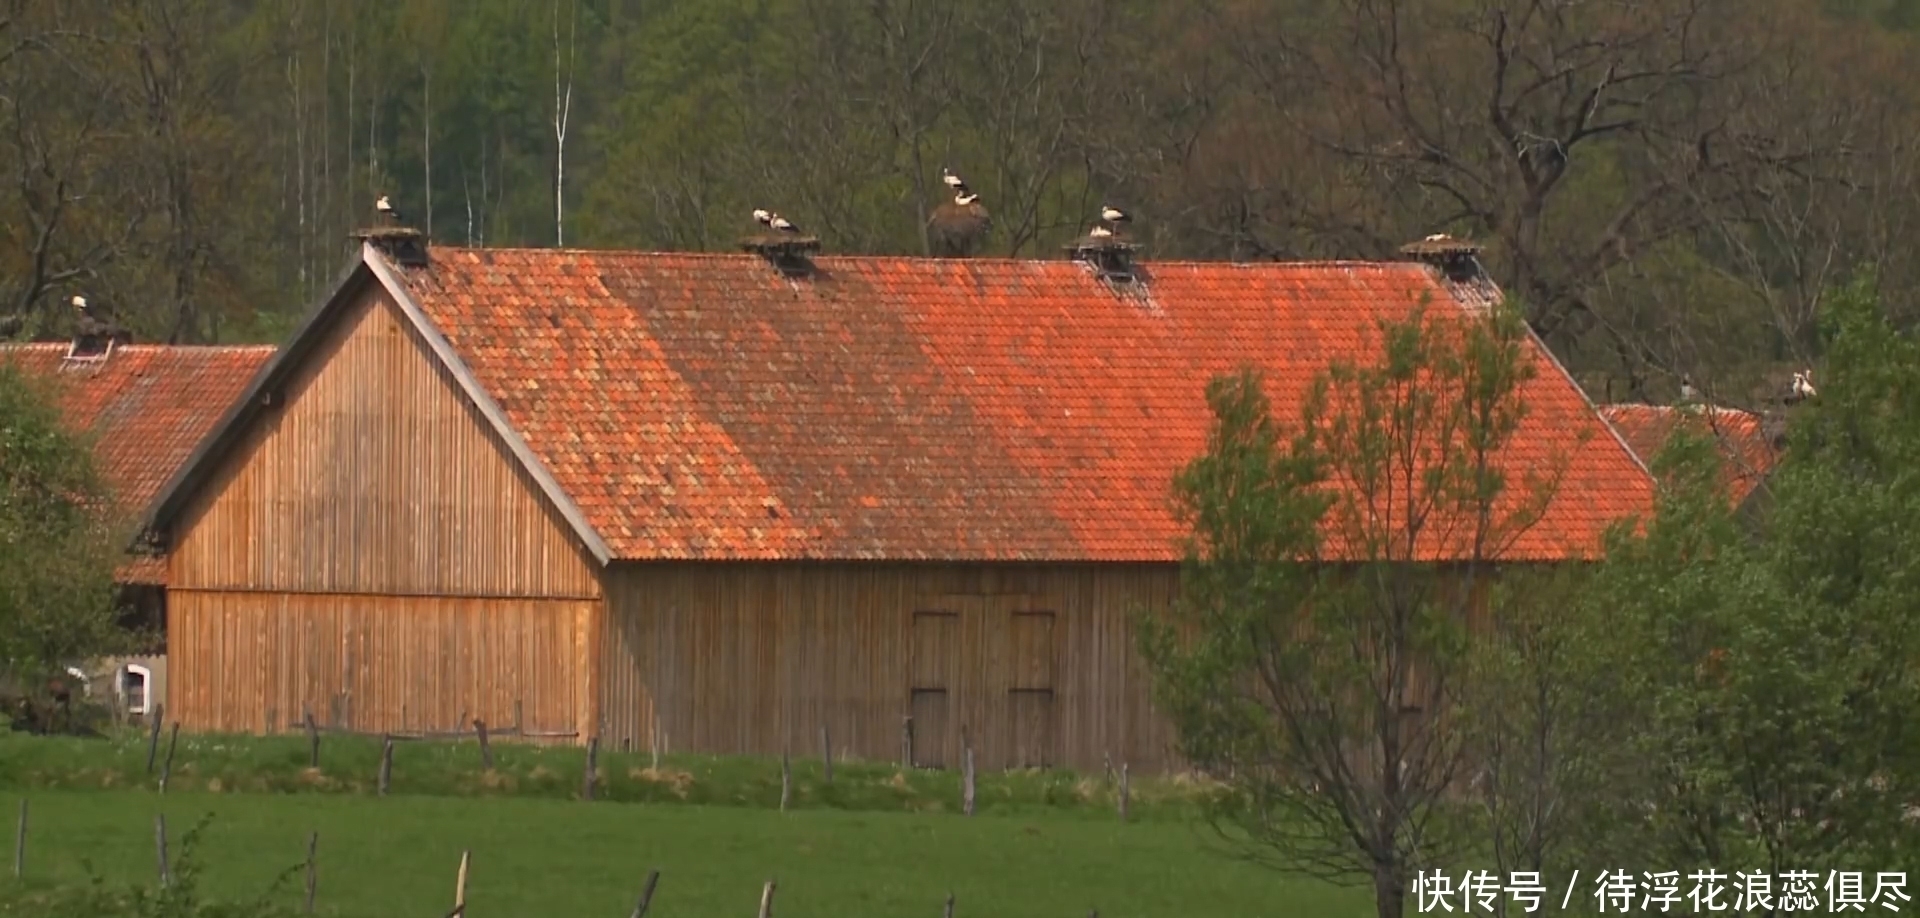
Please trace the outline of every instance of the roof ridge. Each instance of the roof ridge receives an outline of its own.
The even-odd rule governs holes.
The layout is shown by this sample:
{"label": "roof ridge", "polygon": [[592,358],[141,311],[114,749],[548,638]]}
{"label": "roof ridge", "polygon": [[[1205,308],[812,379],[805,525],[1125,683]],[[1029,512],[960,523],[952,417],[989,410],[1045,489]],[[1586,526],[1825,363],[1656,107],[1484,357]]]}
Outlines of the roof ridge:
{"label": "roof ridge", "polygon": [[[468,254],[524,254],[664,258],[682,258],[696,260],[758,262],[761,256],[742,252],[639,249],[605,249],[570,247],[504,246],[470,247],[446,245],[434,247],[434,251]],[[1420,263],[1396,259],[1315,259],[1256,261],[1238,261],[1207,259],[1177,259],[1159,260],[1140,258],[1139,263],[1168,267],[1222,267],[1256,269],[1291,268],[1379,268],[1399,270],[1422,267]],[[1039,264],[1074,265],[1075,261],[1065,258],[1001,256],[978,256],[959,258],[926,255],[850,252],[846,253],[822,253],[812,257],[814,261],[872,261],[944,264],[1034,265]]]}

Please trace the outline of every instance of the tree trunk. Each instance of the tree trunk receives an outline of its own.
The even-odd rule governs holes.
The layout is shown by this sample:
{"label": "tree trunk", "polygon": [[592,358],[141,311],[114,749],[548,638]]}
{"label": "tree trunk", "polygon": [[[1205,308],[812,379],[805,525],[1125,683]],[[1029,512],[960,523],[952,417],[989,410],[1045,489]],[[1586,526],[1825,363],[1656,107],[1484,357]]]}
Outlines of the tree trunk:
{"label": "tree trunk", "polygon": [[1374,879],[1377,918],[1403,918],[1406,890],[1398,875],[1398,871],[1387,865],[1377,865],[1374,871]]}

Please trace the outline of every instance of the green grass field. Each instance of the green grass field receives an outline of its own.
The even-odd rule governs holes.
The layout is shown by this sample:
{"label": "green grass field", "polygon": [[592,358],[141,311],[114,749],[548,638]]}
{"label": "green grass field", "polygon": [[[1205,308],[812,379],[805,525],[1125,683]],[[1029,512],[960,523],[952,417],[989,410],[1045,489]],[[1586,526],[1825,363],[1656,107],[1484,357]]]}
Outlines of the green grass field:
{"label": "green grass field", "polygon": [[[177,743],[169,791],[370,795],[376,792],[381,744],[376,737],[323,735],[319,769],[309,767],[310,748],[305,736],[182,735]],[[494,743],[494,770],[484,770],[477,743],[468,741],[400,742],[395,747],[390,789],[395,795],[575,799],[580,795],[585,753],[580,748]],[[647,753],[601,752],[597,799],[616,802],[677,803],[776,809],[781,795],[781,765],[776,757],[667,756],[656,765]],[[147,736],[132,730],[104,740],[0,734],[0,790],[80,790],[154,788],[158,776],[147,773]],[[896,763],[836,761],[832,785],[826,784],[819,759],[796,756],[792,761],[792,808],[937,813],[960,808],[961,782],[956,771],[901,770]],[[1119,786],[1110,776],[1038,771],[981,771],[977,779],[976,810],[980,815],[1013,815],[1061,812],[1114,813]],[[1130,815],[1143,820],[1190,820],[1209,787],[1187,779],[1137,777],[1131,781]]]}
{"label": "green grass field", "polygon": [[[155,872],[153,816],[164,812],[175,840],[205,814],[213,814],[196,851],[204,894],[220,900],[254,899],[287,877],[272,899],[292,907],[302,897],[301,880],[288,872],[302,862],[308,832],[320,832],[318,913],[335,916],[439,916],[449,908],[460,851],[472,850],[468,913],[472,918],[626,916],[650,867],[663,872],[650,917],[751,915],[764,880],[777,878],[776,914],[785,918],[937,915],[948,890],[957,896],[957,916],[1082,916],[1096,906],[1104,918],[1139,916],[1364,916],[1373,911],[1365,893],[1280,877],[1223,855],[1202,829],[1174,818],[1126,824],[1088,812],[981,815],[806,810],[786,813],[734,806],[599,804],[543,799],[206,793],[117,790],[33,790],[25,887],[85,881],[89,870],[113,882],[151,882]],[[8,839],[21,794],[7,790],[0,798]],[[20,883],[0,877],[0,903],[21,893]]]}

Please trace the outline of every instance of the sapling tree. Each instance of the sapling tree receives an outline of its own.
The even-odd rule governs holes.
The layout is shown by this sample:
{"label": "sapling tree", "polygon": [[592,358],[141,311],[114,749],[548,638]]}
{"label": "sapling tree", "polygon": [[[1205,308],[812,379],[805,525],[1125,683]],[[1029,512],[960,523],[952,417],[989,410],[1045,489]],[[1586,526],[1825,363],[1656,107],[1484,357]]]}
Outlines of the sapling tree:
{"label": "sapling tree", "polygon": [[1469,762],[1460,721],[1460,681],[1466,673],[1469,621],[1497,562],[1537,523],[1558,486],[1558,462],[1521,470],[1500,460],[1526,413],[1520,390],[1535,369],[1524,326],[1512,308],[1479,315],[1423,306],[1399,320],[1380,323],[1375,359],[1336,362],[1315,380],[1298,409],[1276,417],[1259,373],[1249,370],[1213,381],[1207,393],[1215,418],[1207,449],[1176,478],[1176,505],[1191,529],[1178,600],[1169,614],[1141,620],[1143,651],[1186,758],[1229,788],[1214,811],[1215,824],[1252,854],[1284,870],[1372,886],[1380,916],[1400,916],[1411,881],[1424,865],[1446,862],[1459,838],[1441,817]]}

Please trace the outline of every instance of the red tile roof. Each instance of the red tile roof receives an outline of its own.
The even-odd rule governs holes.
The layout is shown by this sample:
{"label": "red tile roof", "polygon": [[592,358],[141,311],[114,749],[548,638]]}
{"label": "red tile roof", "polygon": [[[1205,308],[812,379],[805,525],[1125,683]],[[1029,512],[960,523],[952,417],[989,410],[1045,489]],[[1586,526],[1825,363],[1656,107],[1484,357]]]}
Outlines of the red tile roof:
{"label": "red tile roof", "polygon": [[1762,417],[1755,413],[1724,407],[1685,407],[1639,404],[1614,404],[1601,406],[1602,413],[1638,455],[1649,464],[1683,423],[1691,423],[1700,431],[1714,437],[1724,460],[1723,471],[1730,499],[1737,505],[1743,502],[1773,469],[1778,456],[1770,441]]}
{"label": "red tile roof", "polygon": [[[61,407],[72,429],[94,433],[98,469],[115,490],[119,504],[130,512],[142,511],[228,409],[253,376],[275,352],[273,346],[196,346],[134,345],[117,348],[104,363],[63,365],[66,343],[0,345],[0,360],[11,360],[27,371],[52,377],[60,390]],[[164,583],[164,565],[154,559],[136,559],[120,571],[123,582]]]}
{"label": "red tile roof", "polygon": [[[391,271],[616,558],[1174,561],[1182,532],[1169,508],[1172,475],[1203,448],[1211,417],[1203,395],[1208,379],[1251,360],[1265,366],[1275,406],[1296,406],[1312,376],[1334,357],[1366,357],[1376,320],[1406,315],[1420,296],[1454,302],[1428,269],[1414,263],[1152,263],[1145,298],[1116,295],[1072,261],[820,257],[815,277],[789,281],[756,256],[435,248],[431,268]],[[1509,558],[1558,558],[1587,553],[1615,518],[1651,507],[1652,482],[1552,358],[1536,346],[1538,373],[1524,393],[1531,409],[1505,460],[1516,470],[1567,460],[1563,488],[1540,524],[1513,545]]]}

